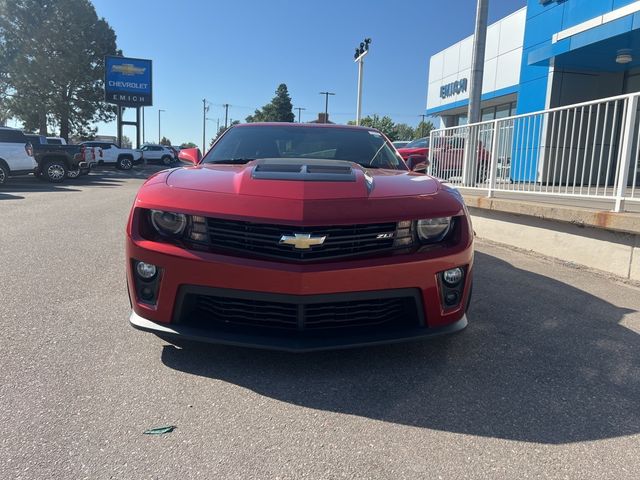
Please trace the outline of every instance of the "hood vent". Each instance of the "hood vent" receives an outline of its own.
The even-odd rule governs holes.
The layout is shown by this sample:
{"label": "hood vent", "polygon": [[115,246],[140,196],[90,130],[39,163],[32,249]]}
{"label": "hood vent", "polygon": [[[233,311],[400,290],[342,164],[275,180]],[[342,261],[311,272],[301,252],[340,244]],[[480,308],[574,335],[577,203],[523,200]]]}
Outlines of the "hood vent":
{"label": "hood vent", "polygon": [[356,176],[351,163],[343,161],[306,159],[266,159],[257,161],[252,173],[252,178],[256,179],[275,180],[310,181],[335,182],[356,182]]}

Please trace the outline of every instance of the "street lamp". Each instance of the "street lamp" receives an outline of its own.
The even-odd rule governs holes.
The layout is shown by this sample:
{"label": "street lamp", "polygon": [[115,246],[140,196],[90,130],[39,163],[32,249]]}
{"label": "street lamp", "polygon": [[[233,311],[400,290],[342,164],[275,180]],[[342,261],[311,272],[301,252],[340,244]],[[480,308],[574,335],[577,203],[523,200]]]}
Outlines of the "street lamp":
{"label": "street lamp", "polygon": [[331,94],[331,96],[335,95],[335,93],[326,91],[328,92],[320,92],[321,95],[325,95],[325,114],[324,123],[328,123],[328,98]]}
{"label": "street lamp", "polygon": [[356,63],[358,63],[358,83],[357,104],[356,125],[360,125],[361,114],[362,100],[363,67],[364,63],[364,58],[368,53],[369,49],[369,45],[371,42],[371,38],[365,38],[355,50],[354,58]]}
{"label": "street lamp", "polygon": [[160,143],[161,139],[161,114],[162,112],[166,112],[167,111],[163,109],[159,109],[158,112],[158,143]]}

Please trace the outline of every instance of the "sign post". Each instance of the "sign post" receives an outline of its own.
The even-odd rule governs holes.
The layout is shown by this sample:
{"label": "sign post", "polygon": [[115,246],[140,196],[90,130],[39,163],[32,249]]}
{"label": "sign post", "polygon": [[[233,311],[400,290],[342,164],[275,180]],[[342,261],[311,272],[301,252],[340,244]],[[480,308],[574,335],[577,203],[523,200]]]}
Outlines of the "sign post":
{"label": "sign post", "polygon": [[[136,146],[140,148],[140,108],[152,105],[152,60],[110,56],[106,56],[105,61],[105,102],[117,105],[117,131],[118,143],[121,147],[122,137],[122,126],[127,125],[136,126]],[[123,107],[136,108],[136,120],[132,122],[123,120]]]}

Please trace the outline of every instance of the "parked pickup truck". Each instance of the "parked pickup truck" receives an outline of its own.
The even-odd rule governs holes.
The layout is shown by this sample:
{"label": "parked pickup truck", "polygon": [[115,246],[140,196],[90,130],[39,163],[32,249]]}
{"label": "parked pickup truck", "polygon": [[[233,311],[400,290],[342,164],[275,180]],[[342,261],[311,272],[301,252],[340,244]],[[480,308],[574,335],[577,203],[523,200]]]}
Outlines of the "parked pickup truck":
{"label": "parked pickup truck", "polygon": [[121,148],[114,144],[115,143],[95,141],[87,141],[80,144],[88,148],[91,147],[97,149],[95,162],[99,165],[104,164],[114,164],[118,169],[125,170],[130,170],[133,166],[135,164],[142,162],[142,153],[137,150]]}
{"label": "parked pickup truck", "polygon": [[76,178],[81,175],[89,173],[90,164],[85,157],[91,152],[81,145],[59,145],[47,143],[46,137],[33,134],[25,134],[25,136],[31,144],[33,148],[33,155],[37,163],[37,166],[34,173],[38,177],[53,183],[60,183],[66,178]]}

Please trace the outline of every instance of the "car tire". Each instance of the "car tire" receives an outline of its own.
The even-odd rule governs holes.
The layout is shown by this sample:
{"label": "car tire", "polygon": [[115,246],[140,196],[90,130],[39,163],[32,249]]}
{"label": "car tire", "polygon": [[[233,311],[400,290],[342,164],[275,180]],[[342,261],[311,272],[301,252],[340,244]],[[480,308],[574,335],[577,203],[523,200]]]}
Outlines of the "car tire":
{"label": "car tire", "polygon": [[133,167],[133,161],[132,157],[128,156],[119,157],[116,166],[116,168],[122,170],[131,170]]}
{"label": "car tire", "polygon": [[68,170],[67,173],[67,178],[72,179],[74,179],[80,177],[81,173],[80,169],[76,170]]}
{"label": "car tire", "polygon": [[67,168],[64,161],[60,160],[52,160],[45,163],[42,172],[43,177],[50,183],[60,183],[64,181],[67,176]]}
{"label": "car tire", "polygon": [[166,155],[161,158],[161,162],[166,166],[170,166],[172,163],[172,157]]}
{"label": "car tire", "polygon": [[1,164],[0,165],[0,185],[4,185],[7,181],[9,176],[9,172],[8,168]]}

